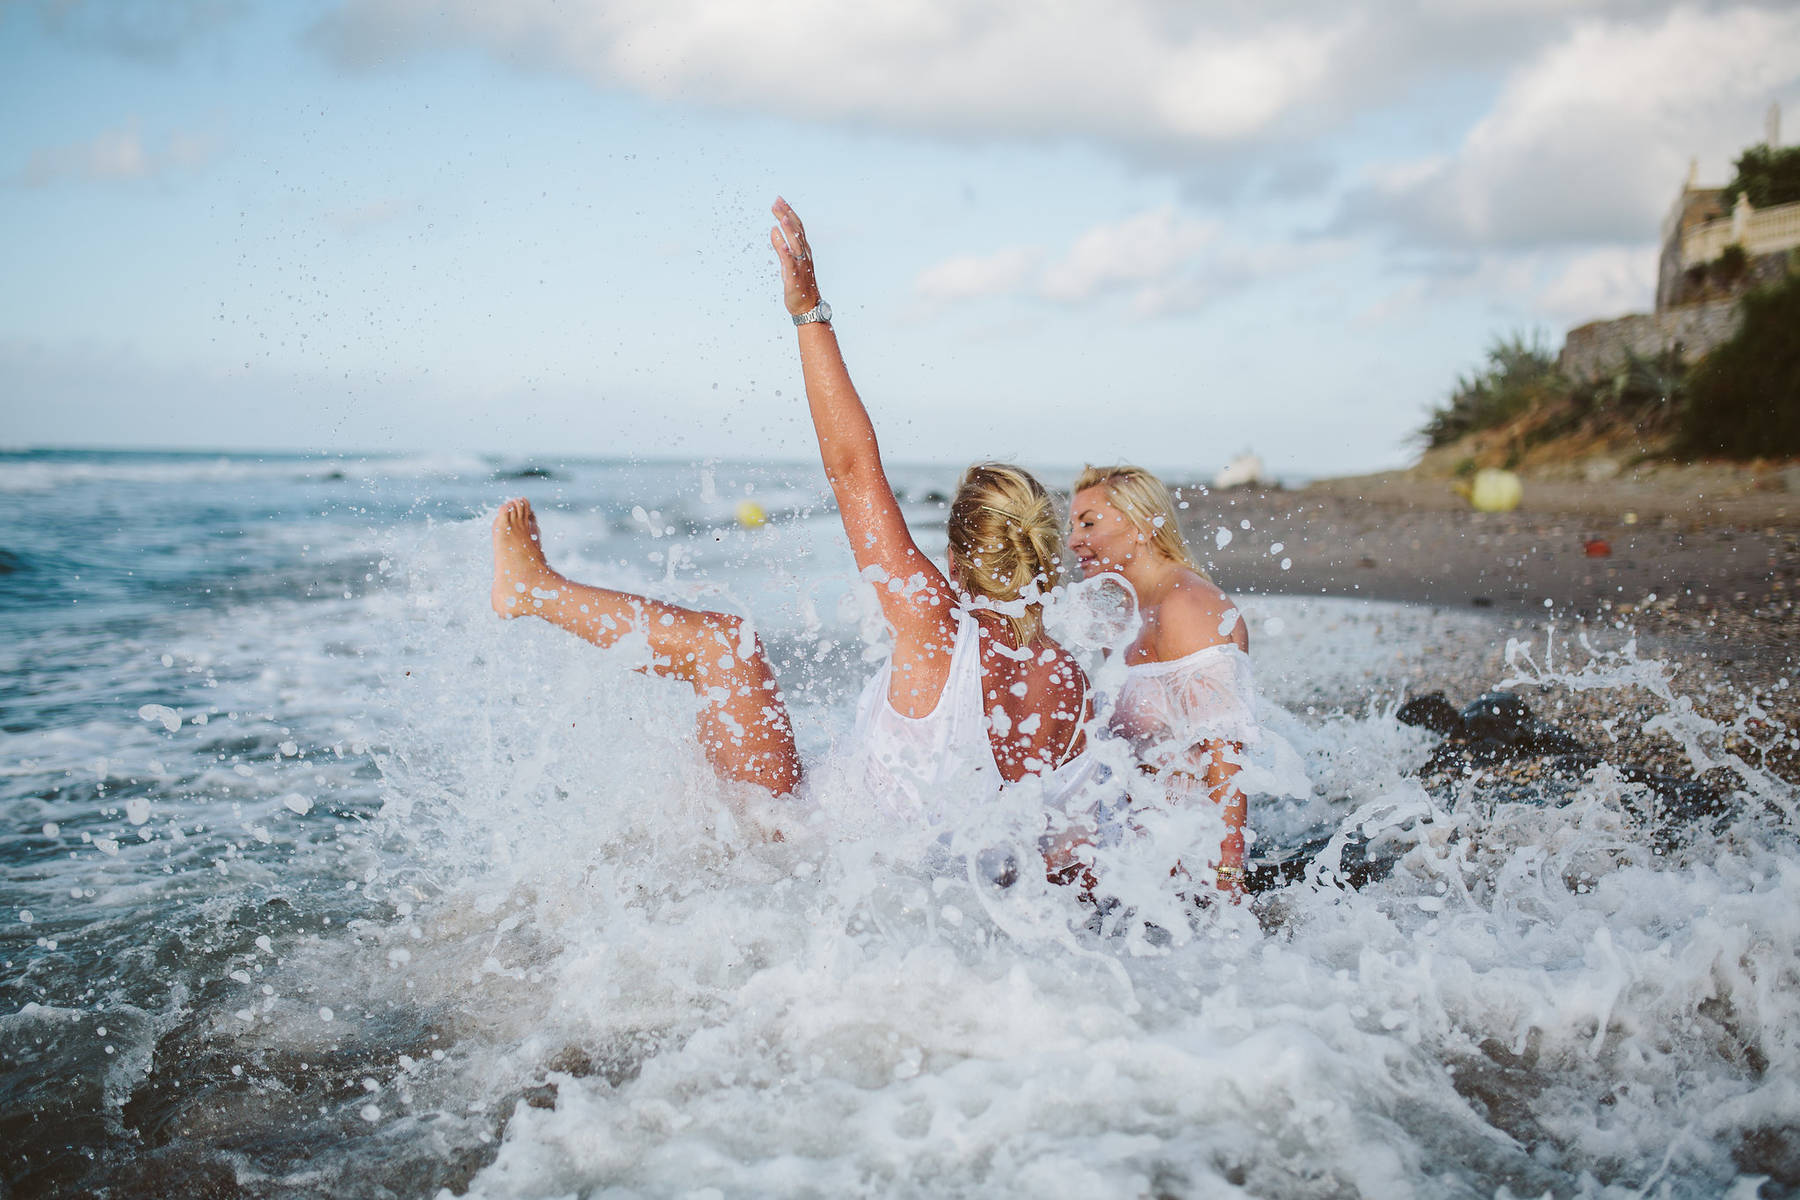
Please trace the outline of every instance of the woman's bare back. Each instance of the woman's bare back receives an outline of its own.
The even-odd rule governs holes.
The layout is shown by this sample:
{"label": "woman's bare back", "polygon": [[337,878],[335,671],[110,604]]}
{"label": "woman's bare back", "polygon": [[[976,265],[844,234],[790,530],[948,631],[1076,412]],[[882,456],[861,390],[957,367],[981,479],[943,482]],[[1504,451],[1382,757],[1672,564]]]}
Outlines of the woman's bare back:
{"label": "woman's bare back", "polygon": [[1009,782],[1065,764],[1086,746],[1081,727],[1088,713],[1088,683],[1082,668],[1063,647],[1041,635],[1024,649],[1014,648],[1005,622],[992,616],[978,616],[983,700],[994,757],[1004,779]]}

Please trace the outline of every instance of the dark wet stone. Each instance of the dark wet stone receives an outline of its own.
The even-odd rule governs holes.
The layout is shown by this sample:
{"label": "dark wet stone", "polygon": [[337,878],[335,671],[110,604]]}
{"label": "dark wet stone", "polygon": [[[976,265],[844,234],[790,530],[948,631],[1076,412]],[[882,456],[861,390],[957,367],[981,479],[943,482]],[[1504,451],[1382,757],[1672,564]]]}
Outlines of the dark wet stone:
{"label": "dark wet stone", "polygon": [[501,478],[520,480],[525,479],[553,479],[557,477],[551,469],[534,465],[530,465],[502,474]]}
{"label": "dark wet stone", "polygon": [[1507,692],[1490,692],[1480,697],[1465,707],[1460,714],[1465,734],[1474,739],[1511,744],[1521,742],[1528,736],[1533,719],[1528,705],[1515,694]]}
{"label": "dark wet stone", "polygon": [[1485,694],[1464,708],[1461,714],[1464,735],[1473,743],[1487,743],[1490,748],[1505,748],[1520,754],[1553,755],[1581,754],[1588,751],[1584,745],[1555,726],[1534,718],[1528,705],[1514,693],[1497,691]]}
{"label": "dark wet stone", "polygon": [[[1792,1196],[1800,1187],[1800,1129],[1792,1125],[1759,1128],[1745,1135],[1733,1150],[1733,1157],[1740,1171],[1746,1174],[1769,1176],[1769,1183],[1764,1185],[1763,1195]],[[1769,1184],[1775,1185],[1780,1191],[1770,1191]]]}
{"label": "dark wet stone", "polygon": [[1400,707],[1396,714],[1398,720],[1407,725],[1421,727],[1442,735],[1464,732],[1463,715],[1448,701],[1443,692],[1437,691],[1412,699]]}
{"label": "dark wet stone", "polygon": [[[1245,862],[1244,889],[1253,895],[1304,881],[1310,877],[1316,860],[1329,847],[1333,834],[1321,834],[1295,848],[1251,856]],[[1388,874],[1397,860],[1396,856],[1381,852],[1371,852],[1369,841],[1361,836],[1352,836],[1345,841],[1340,852],[1338,869],[1330,874],[1332,881],[1358,889]]]}
{"label": "dark wet stone", "polygon": [[1544,1140],[1544,1131],[1537,1118],[1537,1099],[1545,1087],[1546,1076],[1535,1064],[1536,1055],[1529,1048],[1525,1056],[1516,1055],[1496,1039],[1488,1038],[1479,1043],[1480,1054],[1462,1054],[1453,1059],[1454,1071],[1451,1077],[1455,1088],[1488,1123],[1529,1149]]}
{"label": "dark wet stone", "polygon": [[1293,850],[1246,858],[1243,880],[1246,892],[1256,894],[1299,882],[1304,878],[1312,858],[1302,850]]}
{"label": "dark wet stone", "polygon": [[1628,796],[1628,803],[1639,816],[1654,823],[1667,832],[1678,833],[1702,825],[1716,829],[1719,819],[1735,810],[1726,791],[1701,779],[1684,779],[1654,772],[1632,763],[1616,767],[1625,782],[1645,785],[1649,790],[1648,796]]}

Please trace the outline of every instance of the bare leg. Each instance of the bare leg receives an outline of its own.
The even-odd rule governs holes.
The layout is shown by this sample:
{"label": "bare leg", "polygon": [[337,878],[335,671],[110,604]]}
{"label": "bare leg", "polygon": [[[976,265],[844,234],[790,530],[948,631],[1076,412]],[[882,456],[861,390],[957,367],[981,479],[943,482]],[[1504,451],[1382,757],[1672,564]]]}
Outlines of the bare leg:
{"label": "bare leg", "polygon": [[687,682],[701,699],[696,732],[707,759],[721,777],[753,783],[779,796],[793,793],[802,775],[790,723],[775,676],[760,642],[737,616],[686,609],[632,594],[575,583],[550,568],[543,552],[536,519],[527,500],[515,499],[501,506],[493,525],[494,573],[491,601],[500,617],[537,616],[604,649],[631,633],[645,634],[653,654],[650,671]]}

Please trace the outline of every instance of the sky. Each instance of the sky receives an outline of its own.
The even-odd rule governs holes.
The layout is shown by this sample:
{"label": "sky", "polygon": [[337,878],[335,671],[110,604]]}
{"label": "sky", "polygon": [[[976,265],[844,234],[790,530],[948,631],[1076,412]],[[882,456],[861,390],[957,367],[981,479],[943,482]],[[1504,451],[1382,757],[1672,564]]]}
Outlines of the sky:
{"label": "sky", "polygon": [[1553,349],[1571,325],[1650,308],[1660,224],[1695,159],[1703,182],[1723,183],[1778,101],[1800,137],[1800,6],[1615,0],[1292,0],[1282,3],[1151,0],[305,0],[0,0],[0,446],[235,448],[319,452],[806,459],[814,450],[768,237],[771,200],[784,195],[805,218],[840,340],[890,459],[1138,462],[1194,476],[1249,450],[1287,477],[1383,469],[1411,459],[1413,431],[1498,335],[1539,332]]}

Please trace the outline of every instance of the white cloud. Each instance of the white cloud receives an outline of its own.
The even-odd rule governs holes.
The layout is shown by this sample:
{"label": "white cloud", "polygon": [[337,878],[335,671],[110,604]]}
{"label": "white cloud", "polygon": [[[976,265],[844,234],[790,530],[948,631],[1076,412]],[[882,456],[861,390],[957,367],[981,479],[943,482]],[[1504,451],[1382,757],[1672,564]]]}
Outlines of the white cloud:
{"label": "white cloud", "polygon": [[1626,247],[1607,247],[1571,255],[1560,271],[1535,295],[1536,305],[1545,314],[1569,324],[1649,310],[1653,304],[1656,285],[1656,246],[1649,244]]}
{"label": "white cloud", "polygon": [[1628,246],[1573,247],[1557,246],[1531,250],[1490,250],[1448,257],[1400,280],[1385,293],[1354,312],[1350,319],[1360,328],[1375,328],[1389,322],[1416,321],[1423,312],[1449,305],[1480,301],[1491,309],[1496,325],[1540,329],[1557,341],[1562,331],[1575,325],[1651,309],[1654,300],[1657,248],[1652,242]]}
{"label": "white cloud", "polygon": [[1343,255],[1349,243],[1328,240],[1272,245],[1252,245],[1222,240],[1222,223],[1180,212],[1174,205],[1164,205],[1086,230],[1049,261],[1038,248],[1007,248],[988,255],[956,257],[928,268],[915,279],[915,291],[926,301],[943,302],[1012,294],[1071,307],[1120,296],[1139,317],[1194,311],[1223,295],[1275,275],[1302,270]]}
{"label": "white cloud", "polygon": [[[1280,5],[1201,5],[1182,0],[892,0],[858,6],[835,0],[508,0],[349,0],[313,26],[311,40],[344,66],[375,68],[424,49],[472,46],[522,68],[571,72],[602,88],[805,121],[953,136],[1079,140],[1180,175],[1191,197],[1236,198],[1250,185],[1321,195],[1339,165],[1356,165],[1387,126],[1413,146],[1458,138],[1457,152],[1368,169],[1366,184],[1344,209],[1344,228],[1386,227],[1406,240],[1463,246],[1536,245],[1551,241],[1637,241],[1654,228],[1689,158],[1754,140],[1764,105],[1783,88],[1800,99],[1800,15],[1789,0],[1459,0],[1296,0]],[[1498,92],[1484,117],[1459,106]],[[1430,111],[1453,82],[1448,112]]]}
{"label": "white cloud", "polygon": [[587,4],[534,0],[366,0],[332,13],[314,29],[313,40],[341,64],[370,67],[422,47],[471,43],[519,64],[545,64],[580,74],[599,85],[701,104],[746,108],[804,119],[871,122],[897,128],[963,135],[1083,136],[1131,146],[1195,145],[1251,138],[1287,116],[1314,105],[1343,62],[1345,40],[1360,23],[1326,8],[1297,19],[1264,19],[1253,11],[1211,13],[1161,0],[1055,3],[1038,0],[917,0],[861,5],[834,0],[769,0],[756,4],[698,0],[621,0]]}
{"label": "white cloud", "polygon": [[1008,293],[1018,289],[1042,257],[1035,248],[1020,247],[1002,250],[991,255],[955,257],[926,269],[915,279],[915,292],[926,301],[946,303]]}
{"label": "white cloud", "polygon": [[1193,265],[1197,254],[1216,237],[1219,223],[1180,215],[1172,206],[1162,206],[1113,224],[1097,227],[1081,235],[1064,256],[1046,269],[1041,280],[1041,294],[1050,299],[1071,302],[1086,300],[1104,292],[1123,289],[1166,289],[1173,280]]}
{"label": "white cloud", "polygon": [[66,179],[107,182],[141,180],[169,171],[199,167],[211,158],[216,150],[212,140],[188,133],[174,133],[155,145],[146,141],[133,123],[117,129],[104,131],[87,141],[35,150],[18,178],[27,185],[40,186]]}
{"label": "white cloud", "polygon": [[1346,208],[1346,225],[1386,225],[1403,239],[1462,246],[1527,247],[1559,242],[1638,243],[1653,237],[1695,154],[1717,157],[1760,138],[1762,113],[1771,98],[1800,90],[1800,11],[1766,11],[1743,7],[1715,12],[1684,6],[1651,23],[1584,21],[1512,76],[1490,111],[1469,130],[1454,156],[1387,166],[1370,173],[1368,185]]}

